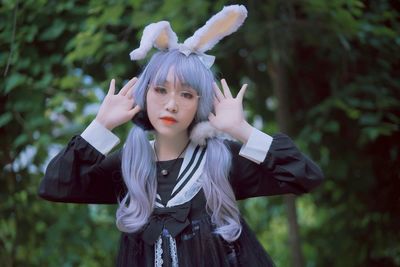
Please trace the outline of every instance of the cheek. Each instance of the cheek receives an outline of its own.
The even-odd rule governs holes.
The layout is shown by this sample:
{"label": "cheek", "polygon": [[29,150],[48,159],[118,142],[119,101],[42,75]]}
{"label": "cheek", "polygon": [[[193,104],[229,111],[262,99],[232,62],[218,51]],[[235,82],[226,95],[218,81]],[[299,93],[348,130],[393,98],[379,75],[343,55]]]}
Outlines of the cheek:
{"label": "cheek", "polygon": [[147,96],[146,99],[146,109],[148,116],[151,122],[154,117],[155,115],[156,117],[156,112],[157,108],[151,99]]}
{"label": "cheek", "polygon": [[148,94],[147,93],[146,98],[145,107],[148,114],[149,104],[150,103],[151,103],[150,99],[149,98]]}
{"label": "cheek", "polygon": [[198,105],[196,105],[186,114],[190,114],[190,119],[191,117],[190,121],[191,121],[196,117]]}

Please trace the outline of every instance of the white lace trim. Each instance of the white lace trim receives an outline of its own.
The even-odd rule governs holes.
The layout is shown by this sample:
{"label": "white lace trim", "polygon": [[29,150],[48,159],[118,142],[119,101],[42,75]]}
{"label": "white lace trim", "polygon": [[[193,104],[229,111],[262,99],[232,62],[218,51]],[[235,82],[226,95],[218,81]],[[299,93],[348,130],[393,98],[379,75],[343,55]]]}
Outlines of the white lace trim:
{"label": "white lace trim", "polygon": [[169,236],[170,246],[170,252],[172,260],[172,267],[178,267],[178,259],[177,252],[176,243],[175,239],[171,236]]}
{"label": "white lace trim", "polygon": [[[162,245],[162,239],[161,234],[154,247],[155,249],[155,267],[162,267],[163,265],[163,261],[162,256],[163,252]],[[169,234],[170,252],[172,263],[172,267],[179,267],[178,260],[177,252],[177,248],[175,239],[171,236]]]}
{"label": "white lace trim", "polygon": [[155,267],[162,267],[163,263],[162,254],[163,253],[162,246],[162,240],[161,236],[160,236],[157,241],[154,247],[155,249]]}

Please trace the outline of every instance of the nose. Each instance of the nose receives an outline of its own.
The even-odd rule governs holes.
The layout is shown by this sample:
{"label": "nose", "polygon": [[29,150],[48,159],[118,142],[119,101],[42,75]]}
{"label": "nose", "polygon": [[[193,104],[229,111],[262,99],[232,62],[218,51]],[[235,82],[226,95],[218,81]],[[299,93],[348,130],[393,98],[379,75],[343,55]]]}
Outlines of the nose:
{"label": "nose", "polygon": [[165,105],[166,110],[168,110],[170,112],[174,113],[178,112],[178,106],[175,96],[175,94],[170,94],[167,101]]}

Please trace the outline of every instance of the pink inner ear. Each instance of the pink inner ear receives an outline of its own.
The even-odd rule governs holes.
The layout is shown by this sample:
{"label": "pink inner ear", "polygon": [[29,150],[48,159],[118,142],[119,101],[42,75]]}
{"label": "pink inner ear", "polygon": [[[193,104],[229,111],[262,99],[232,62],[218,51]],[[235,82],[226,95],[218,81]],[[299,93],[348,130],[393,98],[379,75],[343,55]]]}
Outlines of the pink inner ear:
{"label": "pink inner ear", "polygon": [[[226,15],[223,19],[218,20],[211,24],[208,31],[204,35],[200,36],[200,38],[199,42],[196,46],[196,49],[200,50],[210,44],[213,46],[221,39],[232,32],[233,31],[235,31],[235,27],[238,23],[240,21],[239,17],[241,15],[235,12],[230,12],[230,13]],[[212,47],[207,48],[211,49]],[[236,27],[238,28],[240,25]]]}
{"label": "pink inner ear", "polygon": [[183,43],[192,49],[203,53],[211,49],[223,38],[231,34],[237,30],[243,23],[247,16],[247,11],[244,6],[236,5],[224,7],[224,9],[209,19],[204,26],[197,30],[192,37],[189,38]]}
{"label": "pink inner ear", "polygon": [[156,41],[156,47],[160,49],[164,49],[168,48],[169,41],[169,37],[167,31],[167,29],[164,29],[157,38]]}

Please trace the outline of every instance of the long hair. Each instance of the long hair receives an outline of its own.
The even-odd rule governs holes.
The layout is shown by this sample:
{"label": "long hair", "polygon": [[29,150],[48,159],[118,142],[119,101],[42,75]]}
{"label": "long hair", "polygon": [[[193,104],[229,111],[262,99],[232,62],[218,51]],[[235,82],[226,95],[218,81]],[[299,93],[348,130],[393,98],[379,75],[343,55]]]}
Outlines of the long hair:
{"label": "long hair", "polygon": [[[137,126],[132,128],[125,143],[122,156],[122,173],[127,189],[127,195],[120,201],[116,216],[116,225],[122,232],[137,232],[144,226],[153,210],[157,191],[156,168],[155,158],[153,150],[142,127]],[[174,66],[174,75],[178,80],[187,84],[200,95],[198,107],[194,120],[191,125],[208,120],[208,116],[213,110],[214,93],[213,88],[214,77],[211,71],[205,67],[197,56],[193,54],[186,56],[177,50],[155,53],[140,76],[135,86],[134,95],[135,102],[146,111],[146,96],[150,85],[163,84],[166,80],[170,68]],[[207,210],[211,216],[211,220],[217,227],[215,231],[228,241],[236,240],[241,232],[239,213],[233,191],[228,180],[229,171],[231,166],[231,154],[228,148],[224,145],[223,140],[216,138],[210,138],[207,143],[207,151],[203,179],[203,190],[207,200]]]}

